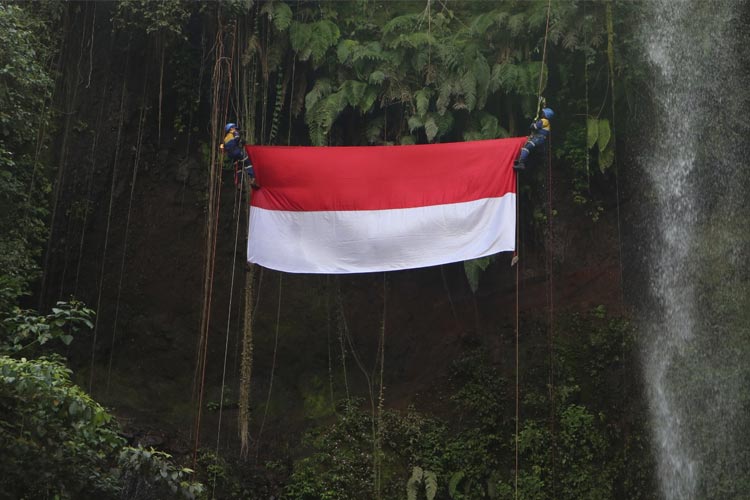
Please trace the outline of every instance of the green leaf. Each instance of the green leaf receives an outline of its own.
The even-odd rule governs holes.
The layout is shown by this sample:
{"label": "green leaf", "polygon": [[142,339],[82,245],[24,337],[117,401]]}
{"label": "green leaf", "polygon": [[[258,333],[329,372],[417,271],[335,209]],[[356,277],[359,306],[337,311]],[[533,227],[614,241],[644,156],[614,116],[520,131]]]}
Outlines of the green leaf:
{"label": "green leaf", "polygon": [[434,117],[430,116],[425,120],[424,127],[428,142],[432,142],[435,138],[439,130],[439,128],[435,121]]}
{"label": "green leaf", "polygon": [[595,118],[587,118],[587,148],[591,150],[597,142],[599,137],[598,125],[599,121]]}
{"label": "green leaf", "polygon": [[603,152],[607,147],[609,143],[611,136],[610,125],[608,119],[600,119],[598,123],[598,144],[600,152]]}
{"label": "green leaf", "polygon": [[279,31],[285,31],[290,25],[292,20],[293,14],[291,9],[286,3],[282,2],[278,2],[274,4],[273,17],[273,23],[275,28]]}
{"label": "green leaf", "polygon": [[60,338],[62,342],[66,345],[70,345],[73,339],[73,336],[71,335],[62,335]]}
{"label": "green leaf", "polygon": [[378,70],[376,70],[371,73],[368,79],[369,84],[378,85],[383,83],[385,79],[385,75],[382,71]]}
{"label": "green leaf", "polygon": [[471,260],[464,261],[464,270],[471,289],[473,293],[476,293],[478,286],[481,273],[488,267],[492,260],[493,259],[489,256]]}
{"label": "green leaf", "polygon": [[449,495],[453,498],[460,498],[463,496],[458,491],[458,487],[466,475],[464,471],[460,471],[453,474],[449,482]]}
{"label": "green leaf", "polygon": [[434,500],[438,487],[437,478],[435,473],[430,471],[425,471],[424,474],[425,491],[427,500]]}
{"label": "green leaf", "polygon": [[414,466],[412,474],[407,483],[407,500],[418,500],[419,487],[421,484],[423,476],[423,471],[419,466]]}
{"label": "green leaf", "polygon": [[416,130],[423,127],[424,123],[420,117],[416,116],[412,116],[408,118],[407,122],[409,129],[410,132],[412,133]]}
{"label": "green leaf", "polygon": [[431,96],[432,96],[432,90],[428,88],[422,88],[415,93],[415,99],[417,115],[422,118],[424,117],[428,110]]}

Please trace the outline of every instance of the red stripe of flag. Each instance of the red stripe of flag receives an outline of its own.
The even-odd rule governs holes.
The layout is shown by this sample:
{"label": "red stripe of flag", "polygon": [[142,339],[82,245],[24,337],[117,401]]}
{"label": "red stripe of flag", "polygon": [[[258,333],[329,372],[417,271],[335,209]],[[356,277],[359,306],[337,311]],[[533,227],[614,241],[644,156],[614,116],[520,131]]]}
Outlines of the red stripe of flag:
{"label": "red stripe of flag", "polygon": [[515,176],[511,166],[526,138],[509,138],[458,143],[400,146],[312,147],[284,146],[246,146],[255,169],[257,181],[263,188],[254,192],[251,205],[270,210],[297,211],[344,211],[398,209],[450,204],[498,197],[515,192]]}

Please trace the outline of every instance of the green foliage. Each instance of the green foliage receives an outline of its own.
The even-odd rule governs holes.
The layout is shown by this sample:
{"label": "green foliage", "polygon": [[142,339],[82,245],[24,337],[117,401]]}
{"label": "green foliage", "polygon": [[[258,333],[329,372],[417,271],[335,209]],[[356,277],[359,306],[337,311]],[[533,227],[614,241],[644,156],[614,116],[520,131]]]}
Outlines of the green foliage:
{"label": "green foliage", "polygon": [[[632,352],[631,330],[627,322],[609,316],[601,307],[588,315],[565,317],[558,329],[554,355],[558,384],[553,388],[546,385],[546,363],[526,365],[527,381],[523,386],[522,417],[518,439],[519,453],[518,498],[541,500],[552,496],[552,476],[554,472],[555,497],[566,500],[620,498],[622,491],[618,485],[627,484],[628,498],[649,498],[651,467],[645,442],[642,416],[636,411],[623,409],[622,393],[604,396],[605,381],[618,374],[623,352]],[[482,350],[476,350],[452,363],[448,384],[440,384],[446,395],[437,397],[451,404],[451,409],[443,411],[440,418],[427,417],[411,409],[403,413],[387,410],[383,416],[383,470],[384,498],[402,498],[405,483],[407,498],[435,498],[468,499],[481,498],[510,500],[515,498],[514,452],[515,448],[514,391],[510,383]],[[308,434],[306,444],[312,454],[295,462],[293,473],[284,491],[284,498],[315,499],[368,498],[372,496],[372,422],[370,413],[350,404],[344,408],[333,425],[324,425]],[[552,394],[555,399],[554,414],[550,414]]]}
{"label": "green foliage", "polygon": [[49,125],[49,112],[46,107],[53,88],[52,76],[48,70],[48,61],[54,49],[52,38],[54,31],[40,18],[34,17],[34,12],[46,13],[46,6],[40,5],[40,9],[30,12],[21,6],[7,3],[0,6],[0,99],[0,272],[13,282],[17,294],[25,292],[29,282],[38,276],[38,265],[36,261],[46,234],[44,219],[47,214],[45,198],[50,189],[39,155],[44,146],[39,133]]}
{"label": "green foliage", "polygon": [[291,47],[297,54],[298,59],[302,61],[311,60],[315,66],[319,66],[322,62],[329,49],[337,44],[340,36],[340,31],[337,25],[330,20],[325,19],[319,21],[308,23],[293,21],[290,27],[290,35]]}
{"label": "green foliage", "polygon": [[421,498],[426,498],[426,500],[433,500],[437,492],[438,485],[436,476],[433,472],[424,470],[418,466],[414,466],[411,476],[407,482],[406,486],[407,496],[407,500],[417,500]]}
{"label": "green foliage", "polygon": [[598,146],[599,156],[599,166],[602,173],[611,166],[614,159],[614,147],[610,140],[611,138],[611,130],[609,120],[605,119],[587,118],[587,148],[591,150],[594,146]]}
{"label": "green foliage", "polygon": [[0,353],[13,354],[23,351],[27,356],[29,347],[45,345],[48,341],[58,339],[65,345],[69,345],[73,339],[74,334],[84,329],[91,329],[94,311],[86,307],[80,302],[74,300],[70,302],[58,302],[48,315],[40,315],[34,310],[24,310],[17,307],[5,314],[0,309],[0,335]]}
{"label": "green foliage", "polygon": [[42,498],[57,494],[61,498],[112,498],[117,492],[117,482],[112,474],[113,458],[125,442],[118,436],[111,416],[70,380],[70,371],[59,362],[42,359],[37,360],[15,359],[0,355],[0,447],[5,450],[0,459],[0,486],[4,492],[14,498]]}
{"label": "green foliage", "polygon": [[118,463],[120,470],[118,479],[123,482],[122,498],[157,499],[167,498],[193,500],[204,498],[206,493],[203,484],[189,480],[193,473],[192,469],[176,467],[171,461],[171,455],[157,450],[126,446],[119,452]]}
{"label": "green foliage", "polygon": [[273,24],[275,29],[280,32],[287,30],[290,26],[292,21],[293,15],[291,8],[284,1],[272,1],[274,0],[264,3],[261,9],[261,14],[265,14]]}
{"label": "green foliage", "polygon": [[468,261],[464,261],[464,271],[472,292],[476,293],[479,286],[479,279],[482,272],[491,264],[493,260],[492,256],[488,256],[470,260]]}
{"label": "green foliage", "polygon": [[0,489],[11,498],[109,499],[124,498],[154,499],[163,498],[202,499],[203,485],[189,481],[188,476],[192,471],[175,467],[168,460],[170,455],[152,450],[125,447],[124,439],[119,436],[117,424],[108,412],[71,381],[71,371],[58,361],[46,359],[26,360],[0,356],[0,447],[5,450],[0,459]]}
{"label": "green foliage", "polygon": [[163,33],[172,38],[184,38],[183,28],[190,16],[190,3],[183,0],[164,0],[157,2],[152,2],[148,0],[120,0],[117,4],[117,9],[113,17],[113,23],[116,27],[137,30],[143,30],[147,35],[155,32]]}

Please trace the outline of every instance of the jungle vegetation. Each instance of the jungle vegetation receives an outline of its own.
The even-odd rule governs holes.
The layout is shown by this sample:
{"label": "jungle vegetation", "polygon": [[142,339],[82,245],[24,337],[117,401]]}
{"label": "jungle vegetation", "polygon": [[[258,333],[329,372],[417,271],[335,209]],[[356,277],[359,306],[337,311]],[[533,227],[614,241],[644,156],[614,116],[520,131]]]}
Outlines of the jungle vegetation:
{"label": "jungle vegetation", "polygon": [[[318,145],[408,144],[475,140],[524,135],[543,94],[557,113],[552,157],[565,201],[582,218],[596,223],[618,203],[618,162],[624,134],[644,111],[638,107],[649,73],[640,62],[632,27],[639,16],[635,2],[567,0],[550,4],[546,1],[421,0],[407,1],[229,0],[222,2],[123,0],[108,2],[0,2],[0,496],[4,498],[249,498],[330,499],[375,498],[442,499],[557,499],[653,498],[654,488],[643,404],[627,367],[635,363],[634,331],[627,318],[601,308],[560,314],[551,340],[544,310],[523,319],[530,339],[520,355],[528,367],[522,397],[523,419],[516,421],[514,383],[480,339],[469,339],[470,349],[450,361],[449,374],[424,407],[392,408],[372,394],[334,394],[316,408],[296,446],[242,456],[236,445],[214,450],[210,441],[194,452],[169,453],[130,443],[118,420],[118,407],[103,407],[92,390],[99,318],[120,308],[100,288],[126,265],[116,258],[139,222],[129,219],[139,167],[156,172],[165,165],[187,165],[195,171],[174,170],[203,203],[197,212],[211,215],[216,148],[224,121],[238,120],[248,143]],[[543,158],[522,183],[528,245],[543,255],[553,211],[545,202],[550,189]],[[492,258],[465,264],[466,279],[475,293]],[[85,274],[86,255],[101,255],[101,271]],[[192,346],[200,337],[197,323],[193,332],[181,332]],[[93,220],[107,231],[92,242]],[[125,227],[125,239],[110,235],[110,227]],[[128,206],[127,222],[112,215]]]}

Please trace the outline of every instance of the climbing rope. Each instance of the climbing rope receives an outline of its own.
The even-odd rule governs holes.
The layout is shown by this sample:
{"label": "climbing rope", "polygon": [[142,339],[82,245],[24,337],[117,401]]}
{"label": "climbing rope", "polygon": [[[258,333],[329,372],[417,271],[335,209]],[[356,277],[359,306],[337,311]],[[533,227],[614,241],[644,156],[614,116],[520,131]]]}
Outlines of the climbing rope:
{"label": "climbing rope", "polygon": [[[224,353],[223,361],[219,408],[217,428],[217,432],[215,453],[218,458],[219,452],[224,400],[224,393],[226,378],[229,343],[235,280],[238,242],[239,240],[239,222],[241,218],[237,212],[235,227],[234,247],[232,257],[230,288],[228,303]],[[217,469],[212,480],[212,498],[215,496],[216,478]],[[239,193],[241,194],[244,183],[244,174],[240,179],[240,186]],[[241,195],[235,200],[235,204],[238,205],[241,199]]]}
{"label": "climbing rope", "polygon": [[[206,256],[204,262],[203,304],[201,322],[201,332],[198,344],[196,370],[194,377],[193,399],[197,399],[197,408],[194,426],[193,468],[196,464],[198,450],[200,443],[200,431],[205,384],[208,347],[208,336],[210,329],[211,311],[218,232],[222,182],[221,169],[221,160],[217,161],[217,151],[212,147],[209,172],[206,226]],[[221,92],[221,82],[227,81],[227,88],[231,88],[232,80],[232,62],[237,38],[233,36],[228,59],[225,55],[223,37],[226,32],[219,17],[215,48],[215,61],[212,82],[214,107],[211,118],[212,138],[214,144],[219,142],[218,130],[220,130],[219,105],[222,101],[223,117],[225,122],[229,105],[229,92]]]}
{"label": "climbing rope", "polygon": [[[106,258],[108,247],[114,196],[120,152],[120,143],[122,134],[126,96],[126,88],[127,78],[123,78],[119,111],[119,115],[118,128],[115,149],[115,155],[112,170],[112,177],[109,196],[109,202],[105,232],[105,236],[102,254],[97,296],[96,309],[97,313],[94,323],[91,353],[90,369],[88,391],[92,392],[94,377],[94,366],[99,324],[101,316],[101,301],[104,282],[104,275],[106,267]],[[125,74],[127,74],[130,60],[130,42],[129,40],[125,66]]]}
{"label": "climbing rope", "polygon": [[[515,452],[514,487],[514,498],[518,500],[519,450],[519,428],[520,410],[519,369],[520,371],[519,356],[520,324],[519,318],[520,272],[520,267],[516,262],[515,269],[515,367],[515,440],[514,438]],[[519,218],[520,212],[518,198],[518,191],[519,183],[518,176],[516,176],[516,191],[517,195],[516,212],[516,250],[514,258],[517,262],[518,256],[518,243],[520,239]]]}
{"label": "climbing rope", "polygon": [[274,339],[274,347],[273,351],[269,385],[263,416],[256,441],[255,454],[255,459],[257,463],[262,434],[265,426],[271,399],[273,386],[277,355],[280,323],[280,318],[282,298],[282,283],[283,273],[279,272],[278,295],[277,310],[276,319],[276,323]]}
{"label": "climbing rope", "polygon": [[377,412],[377,432],[375,442],[375,476],[376,498],[380,499],[382,496],[382,448],[383,434],[384,386],[385,339],[386,329],[387,307],[387,274],[383,271],[383,308],[379,343],[378,348],[380,369],[379,378],[379,388]]}
{"label": "climbing rope", "polygon": [[148,67],[144,72],[144,81],[137,138],[130,193],[127,212],[119,277],[118,282],[112,331],[112,336],[109,355],[105,389],[105,393],[109,394],[113,358],[117,333],[121,295],[126,263],[129,231],[135,188],[142,150],[144,125],[147,114],[147,107],[145,102],[148,85]]}
{"label": "climbing rope", "polygon": [[550,424],[552,440],[552,445],[550,449],[551,457],[551,476],[552,496],[553,500],[556,498],[556,443],[555,420],[556,412],[555,389],[554,350],[554,310],[553,261],[552,246],[554,242],[552,221],[553,217],[552,160],[552,137],[550,133],[548,140],[547,156],[548,162],[548,192],[547,215],[548,222],[546,250],[547,295],[548,309],[548,327],[549,371],[548,375],[549,381],[550,415]]}
{"label": "climbing rope", "polygon": [[[519,297],[520,293],[520,266],[518,266],[519,254],[518,249],[520,241],[520,224],[519,179],[516,175],[516,247],[511,264],[516,266],[515,342],[515,445],[514,498],[519,499],[518,483],[520,463],[519,458],[520,405],[520,359],[519,355],[520,331]],[[535,121],[539,118],[540,113],[545,101],[542,94],[546,61],[551,8],[551,0],[548,0],[542,58],[538,83],[538,90],[537,109]],[[551,157],[550,155],[549,172],[549,193],[550,197],[548,223],[551,224]],[[550,285],[550,315],[551,313],[551,283]],[[551,153],[551,146],[547,150]]]}

